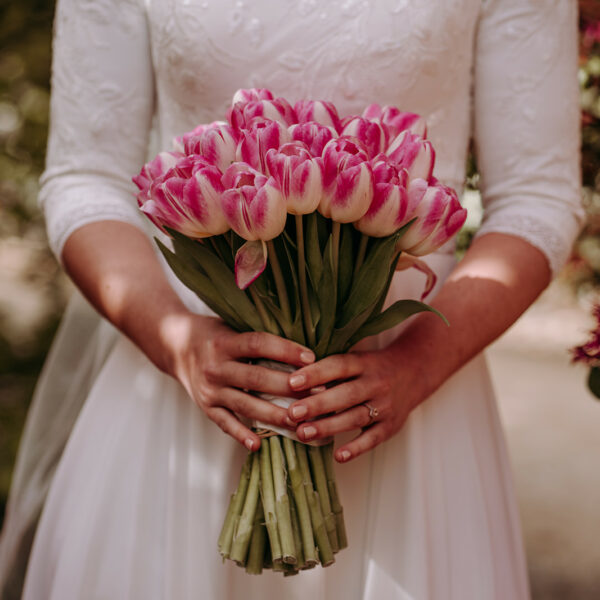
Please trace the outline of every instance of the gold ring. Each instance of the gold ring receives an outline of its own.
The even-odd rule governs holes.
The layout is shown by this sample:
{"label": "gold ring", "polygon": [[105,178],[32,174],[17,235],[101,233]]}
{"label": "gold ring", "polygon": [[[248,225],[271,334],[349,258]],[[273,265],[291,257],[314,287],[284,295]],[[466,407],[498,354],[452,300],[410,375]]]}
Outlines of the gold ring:
{"label": "gold ring", "polygon": [[370,404],[367,402],[363,402],[363,405],[368,409],[369,413],[369,422],[367,426],[372,424],[375,419],[375,418],[379,416],[379,412],[378,408],[374,407]]}

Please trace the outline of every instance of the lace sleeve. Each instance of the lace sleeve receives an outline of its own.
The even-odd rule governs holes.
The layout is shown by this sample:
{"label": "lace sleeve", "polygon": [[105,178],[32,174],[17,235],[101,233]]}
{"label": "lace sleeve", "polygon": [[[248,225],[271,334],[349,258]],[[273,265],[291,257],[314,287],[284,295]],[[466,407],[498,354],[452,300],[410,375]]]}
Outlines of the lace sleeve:
{"label": "lace sleeve", "polygon": [[490,232],[506,233],[525,239],[544,253],[555,275],[567,258],[582,221],[579,162],[579,105],[577,81],[577,9],[575,0],[484,0],[477,36],[474,99],[475,136],[478,164],[482,177],[484,219],[479,235]]}
{"label": "lace sleeve", "polygon": [[145,228],[134,198],[131,176],[138,171],[145,157],[153,109],[153,81],[148,34],[144,12],[139,0],[59,0],[56,13],[53,50],[51,121],[46,168],[41,179],[40,203],[45,213],[50,246],[59,259],[66,239],[76,229],[88,223],[107,219],[124,221]]}

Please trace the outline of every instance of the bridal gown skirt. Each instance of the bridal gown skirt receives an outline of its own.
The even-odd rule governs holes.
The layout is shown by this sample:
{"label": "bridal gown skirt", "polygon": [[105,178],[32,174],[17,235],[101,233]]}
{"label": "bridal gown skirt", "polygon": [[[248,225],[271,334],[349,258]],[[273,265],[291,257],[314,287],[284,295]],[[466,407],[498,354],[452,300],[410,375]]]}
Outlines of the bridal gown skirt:
{"label": "bridal gown skirt", "polygon": [[[246,451],[206,418],[175,381],[158,371],[133,344],[120,335],[103,361],[69,439],[50,488],[33,545],[23,596],[25,600],[259,600],[284,599],[337,600],[519,600],[529,598],[521,536],[504,442],[484,357],[474,359],[410,415],[402,431],[373,451],[336,468],[350,546],[338,554],[334,566],[314,569],[289,578],[270,572],[252,577],[230,562],[223,564],[215,546],[231,492],[234,488]],[[423,281],[403,272],[400,278],[404,298],[412,277],[418,287]],[[450,269],[451,258],[438,256],[436,268]]]}

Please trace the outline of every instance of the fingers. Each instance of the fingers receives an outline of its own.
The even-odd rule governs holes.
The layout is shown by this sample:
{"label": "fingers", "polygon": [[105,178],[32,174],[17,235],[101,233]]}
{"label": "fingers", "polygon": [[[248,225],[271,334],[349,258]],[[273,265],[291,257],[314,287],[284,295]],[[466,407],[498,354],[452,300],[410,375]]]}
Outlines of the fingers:
{"label": "fingers", "polygon": [[235,439],[249,450],[254,451],[260,447],[260,439],[257,435],[244,425],[243,425],[239,419],[226,409],[221,407],[212,407],[205,410],[207,416],[213,421],[226,433]]}
{"label": "fingers", "polygon": [[315,363],[300,369],[290,376],[290,387],[297,391],[306,390],[338,380],[343,380],[360,375],[363,370],[363,364],[358,354],[349,353],[329,356]]}
{"label": "fingers", "polygon": [[337,449],[334,454],[335,458],[338,462],[347,462],[374,448],[381,443],[389,438],[391,434],[385,422],[377,422],[363,431],[363,432],[353,440]]}
{"label": "fingers", "polygon": [[286,397],[294,395],[289,386],[289,373],[258,365],[252,365],[234,361],[228,361],[219,365],[215,372],[211,372],[210,375],[216,383],[226,386],[266,393]]}
{"label": "fingers", "polygon": [[302,345],[269,333],[261,332],[248,332],[232,336],[227,336],[224,341],[229,355],[233,358],[264,358],[301,367],[313,363],[315,359],[314,353]]}
{"label": "fingers", "polygon": [[373,423],[371,412],[365,404],[361,404],[350,409],[331,416],[303,423],[297,427],[296,432],[301,441],[307,442],[328,437],[343,432],[366,427]]}

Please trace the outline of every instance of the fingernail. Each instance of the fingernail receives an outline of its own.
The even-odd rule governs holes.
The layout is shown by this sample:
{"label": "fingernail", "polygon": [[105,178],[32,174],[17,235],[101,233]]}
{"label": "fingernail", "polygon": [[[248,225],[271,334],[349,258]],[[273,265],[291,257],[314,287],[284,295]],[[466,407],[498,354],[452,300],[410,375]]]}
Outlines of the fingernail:
{"label": "fingernail", "polygon": [[286,426],[291,429],[296,429],[297,425],[297,424],[288,417],[286,417],[285,422]]}
{"label": "fingernail", "polygon": [[301,375],[292,375],[290,378],[289,383],[290,381],[290,386],[296,388],[301,387],[306,381],[306,377],[307,376],[299,374]]}
{"label": "fingernail", "polygon": [[311,394],[315,394],[323,392],[327,389],[325,385],[320,385],[314,387],[310,389]]}
{"label": "fingernail", "polygon": [[244,444],[249,451],[253,451],[254,447],[254,440],[250,438],[247,438],[244,443]]}
{"label": "fingernail", "polygon": [[301,352],[300,357],[303,362],[308,364],[314,362],[315,358],[315,356],[313,352],[309,351],[305,351]]}
{"label": "fingernail", "polygon": [[305,440],[307,440],[313,438],[317,433],[317,431],[315,427],[311,426],[305,426],[303,430],[303,436]]}
{"label": "fingernail", "polygon": [[341,462],[345,462],[350,459],[351,455],[350,451],[346,450],[342,450],[338,455]]}
{"label": "fingernail", "polygon": [[292,415],[295,419],[300,419],[304,417],[307,413],[307,409],[306,406],[300,405],[292,407],[291,411]]}

